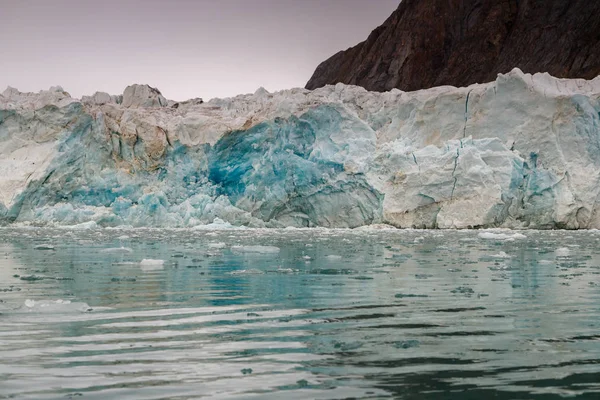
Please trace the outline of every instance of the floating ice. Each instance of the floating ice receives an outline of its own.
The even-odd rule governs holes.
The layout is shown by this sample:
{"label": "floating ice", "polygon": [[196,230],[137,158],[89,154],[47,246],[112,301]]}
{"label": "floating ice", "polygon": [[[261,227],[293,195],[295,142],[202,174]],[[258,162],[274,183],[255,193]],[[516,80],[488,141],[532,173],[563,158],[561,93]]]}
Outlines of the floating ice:
{"label": "floating ice", "polygon": [[478,237],[485,240],[506,240],[525,239],[528,237],[524,235],[519,233],[501,233],[487,232],[483,232],[478,234]]}
{"label": "floating ice", "polygon": [[373,225],[369,225],[361,226],[354,229],[359,230],[367,230],[365,231],[372,230],[376,231],[381,230],[395,230],[399,229],[392,225],[384,224],[371,224]]}
{"label": "floating ice", "polygon": [[228,274],[232,275],[260,275],[264,274],[264,272],[260,270],[256,269],[244,269],[246,270],[241,270],[233,271]]}
{"label": "floating ice", "polygon": [[502,251],[498,253],[491,256],[492,258],[501,259],[509,259],[513,257],[511,256],[506,253]]}
{"label": "floating ice", "polygon": [[280,248],[273,246],[251,245],[245,246],[243,245],[231,246],[232,252],[237,253],[246,253],[269,254],[276,254],[280,252]]}
{"label": "floating ice", "polygon": [[164,264],[164,260],[158,259],[143,259],[140,263],[140,265],[162,265]]}
{"label": "floating ice", "polygon": [[298,270],[290,268],[283,268],[279,267],[276,271],[277,273],[284,274],[290,274],[297,273],[298,271]]}
{"label": "floating ice", "polygon": [[148,271],[159,270],[163,269],[165,261],[160,259],[144,259],[140,262],[140,266],[143,271]]}
{"label": "floating ice", "polygon": [[114,248],[110,248],[102,249],[101,252],[104,253],[117,253],[115,254],[122,253],[131,253],[134,251],[130,248],[121,246],[121,247]]}
{"label": "floating ice", "polygon": [[30,312],[58,313],[81,312],[89,312],[93,310],[88,304],[81,302],[72,302],[69,300],[37,300],[28,299],[24,301],[22,310]]}
{"label": "floating ice", "polygon": [[563,247],[555,250],[555,253],[556,257],[566,257],[570,256],[571,252],[571,251],[569,248]]}
{"label": "floating ice", "polygon": [[195,230],[223,230],[232,229],[236,228],[236,227],[229,223],[219,218],[215,218],[212,223],[211,223],[204,225],[198,225],[193,227],[192,229]]}
{"label": "floating ice", "polygon": [[70,226],[65,226],[64,229],[81,230],[86,230],[95,229],[99,227],[95,221],[89,221],[87,222],[86,222]]}

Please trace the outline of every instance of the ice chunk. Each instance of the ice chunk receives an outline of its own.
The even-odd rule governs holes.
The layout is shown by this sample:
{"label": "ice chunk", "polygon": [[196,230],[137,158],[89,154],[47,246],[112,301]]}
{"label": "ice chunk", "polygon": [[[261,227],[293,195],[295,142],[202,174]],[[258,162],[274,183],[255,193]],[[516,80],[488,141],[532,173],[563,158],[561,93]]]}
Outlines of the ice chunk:
{"label": "ice chunk", "polygon": [[80,230],[89,230],[98,228],[97,222],[93,221],[89,221],[87,222],[86,222],[70,226],[64,226],[63,228],[67,229]]}
{"label": "ice chunk", "polygon": [[398,229],[394,226],[386,224],[371,224],[373,225],[369,225],[361,226],[354,229],[359,230],[364,230],[368,231],[372,230],[376,231],[381,230],[396,230]]}
{"label": "ice chunk", "polygon": [[87,303],[79,302],[72,302],[69,300],[64,300],[60,299],[56,300],[39,300],[25,299],[22,310],[30,312],[57,313],[84,312],[89,312],[93,310]]}
{"label": "ice chunk", "polygon": [[275,272],[282,274],[291,274],[299,272],[299,270],[290,268],[281,268],[281,266],[279,266],[277,270]]}
{"label": "ice chunk", "polygon": [[569,248],[563,247],[555,250],[555,253],[556,257],[566,257],[570,256],[571,252],[571,251]]}
{"label": "ice chunk", "polygon": [[483,232],[478,234],[478,237],[485,240],[514,240],[519,239],[517,240],[525,239],[528,237],[518,232],[516,233],[501,233],[487,232]]}
{"label": "ice chunk", "polygon": [[280,252],[280,248],[275,246],[250,245],[239,245],[231,247],[232,252],[237,253],[246,253],[267,254],[276,254]]}
{"label": "ice chunk", "polygon": [[164,260],[160,259],[144,259],[140,262],[140,266],[143,271],[150,271],[159,270],[163,269],[164,265]]}
{"label": "ice chunk", "polygon": [[167,100],[162,95],[158,89],[146,85],[134,84],[126,88],[123,94],[122,103],[123,107],[162,107],[167,106]]}
{"label": "ice chunk", "polygon": [[491,256],[492,258],[501,259],[509,259],[513,257],[511,256],[506,253],[502,251],[498,253]]}
{"label": "ice chunk", "polygon": [[241,270],[233,271],[228,274],[232,275],[260,275],[264,274],[264,272],[260,270],[256,269],[244,269],[246,270]]}
{"label": "ice chunk", "polygon": [[131,253],[134,251],[130,248],[121,246],[121,247],[114,248],[110,248],[102,249],[101,252],[104,253],[117,253],[115,254],[122,253]]}
{"label": "ice chunk", "polygon": [[215,218],[212,223],[204,225],[198,225],[192,228],[195,230],[221,230],[234,229],[235,227],[231,224],[219,218]]}
{"label": "ice chunk", "polygon": [[153,265],[162,265],[164,264],[164,260],[160,259],[143,259],[140,263],[140,265],[150,266]]}

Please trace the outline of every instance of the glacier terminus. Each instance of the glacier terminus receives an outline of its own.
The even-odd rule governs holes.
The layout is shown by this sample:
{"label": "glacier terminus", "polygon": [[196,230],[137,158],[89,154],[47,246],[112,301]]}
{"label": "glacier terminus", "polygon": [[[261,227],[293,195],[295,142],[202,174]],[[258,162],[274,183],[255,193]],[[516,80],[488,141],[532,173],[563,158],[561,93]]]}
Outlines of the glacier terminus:
{"label": "glacier terminus", "polygon": [[0,224],[13,224],[88,227],[198,227],[212,226],[353,228],[368,225],[385,224],[400,228],[450,228],[581,229],[600,228],[600,77],[593,80],[557,79],[547,74],[525,74],[516,69],[492,82],[461,88],[446,86],[412,92],[392,91],[380,93],[341,84],[313,90],[294,89],[271,93],[261,88],[253,94],[203,102],[200,98],[178,103],[165,99],[158,90],[146,85],[131,85],[119,97],[101,93],[78,100],[59,87],[33,94],[9,88],[0,95]]}

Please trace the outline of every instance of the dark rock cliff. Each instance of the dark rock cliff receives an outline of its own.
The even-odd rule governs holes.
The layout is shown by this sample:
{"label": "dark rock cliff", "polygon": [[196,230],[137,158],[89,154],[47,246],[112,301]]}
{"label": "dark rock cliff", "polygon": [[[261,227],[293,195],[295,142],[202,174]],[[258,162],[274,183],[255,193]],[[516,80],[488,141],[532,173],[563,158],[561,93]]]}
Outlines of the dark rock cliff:
{"label": "dark rock cliff", "polygon": [[363,42],[345,51],[341,51],[319,65],[305,88],[312,89],[339,82],[361,86],[374,91],[385,91],[396,88],[408,91],[442,85],[465,86],[494,80],[498,73],[505,73],[516,67],[530,73],[547,72],[556,77],[590,79],[600,74],[600,0],[403,0],[395,12]]}

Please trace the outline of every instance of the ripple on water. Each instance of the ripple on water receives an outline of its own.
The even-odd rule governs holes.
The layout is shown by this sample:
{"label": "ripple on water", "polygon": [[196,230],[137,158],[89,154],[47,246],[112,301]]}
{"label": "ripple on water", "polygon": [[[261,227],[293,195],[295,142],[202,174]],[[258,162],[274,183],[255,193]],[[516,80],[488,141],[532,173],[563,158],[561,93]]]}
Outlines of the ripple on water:
{"label": "ripple on water", "polygon": [[599,398],[600,344],[600,255],[595,236],[581,232],[536,232],[478,231],[443,232],[378,230],[361,232],[313,230],[251,231],[126,230],[81,230],[76,232],[36,228],[0,230],[0,398],[54,399],[59,398],[296,398],[420,398],[522,398],[543,400],[565,396]]}

